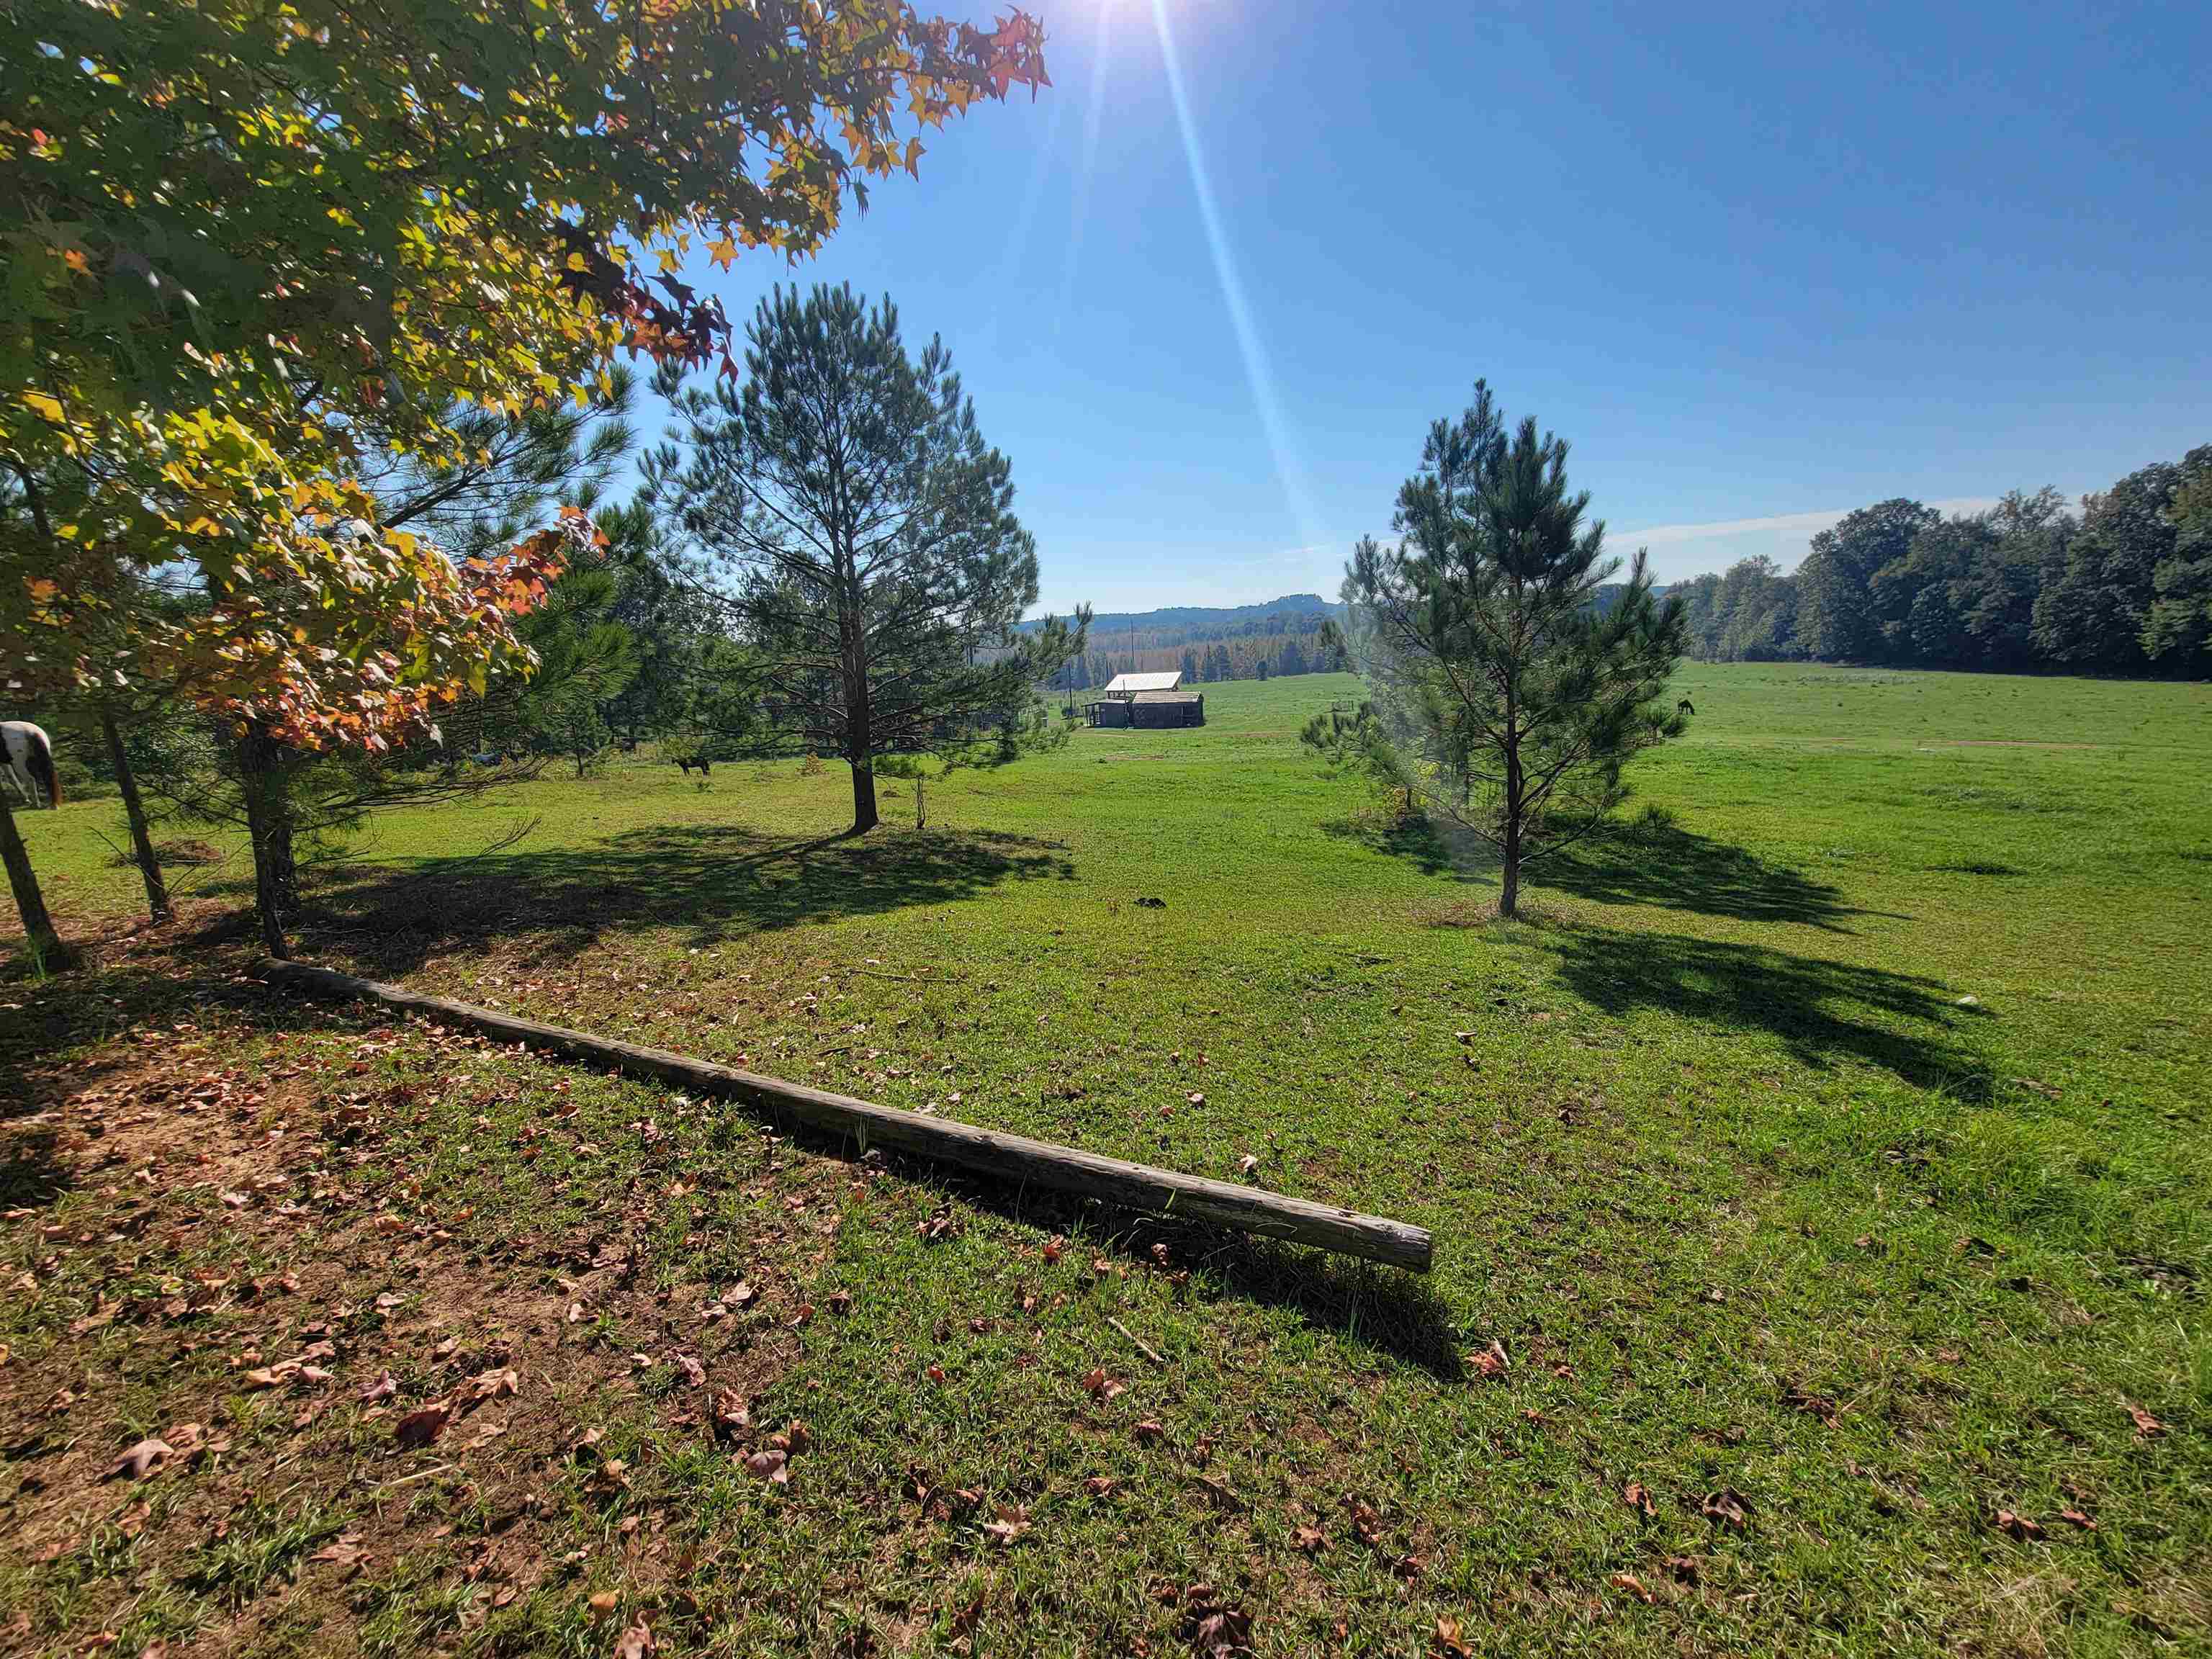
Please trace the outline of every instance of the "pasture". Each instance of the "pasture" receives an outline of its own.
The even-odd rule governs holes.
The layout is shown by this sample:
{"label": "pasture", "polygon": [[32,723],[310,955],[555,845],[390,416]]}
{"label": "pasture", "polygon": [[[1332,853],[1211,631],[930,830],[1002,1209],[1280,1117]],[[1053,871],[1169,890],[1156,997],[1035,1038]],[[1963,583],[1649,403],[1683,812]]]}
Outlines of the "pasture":
{"label": "pasture", "polygon": [[[1349,677],[1210,684],[1200,731],[1079,731],[1060,751],[929,785],[929,830],[912,830],[912,783],[886,781],[883,828],[852,842],[841,766],[719,765],[708,787],[641,763],[382,820],[311,888],[305,958],[909,1107],[1234,1180],[1396,1216],[1436,1231],[1437,1269],[1423,1280],[834,1157],[661,1090],[270,994],[248,981],[244,859],[178,872],[185,921],[137,933],[118,809],[96,799],[19,818],[65,933],[102,941],[78,975],[0,981],[0,1267],[11,1284],[0,1319],[0,1651],[227,1653],[607,1653],[642,1625],[664,1653],[2142,1653],[2212,1645],[2212,689],[1742,664],[1685,668],[1691,735],[1639,765],[1622,823],[1534,877],[1523,923],[1489,921],[1487,870],[1444,836],[1391,829],[1358,785],[1322,776],[1296,733]],[[143,1477],[101,1478],[149,1436],[167,1444]]]}

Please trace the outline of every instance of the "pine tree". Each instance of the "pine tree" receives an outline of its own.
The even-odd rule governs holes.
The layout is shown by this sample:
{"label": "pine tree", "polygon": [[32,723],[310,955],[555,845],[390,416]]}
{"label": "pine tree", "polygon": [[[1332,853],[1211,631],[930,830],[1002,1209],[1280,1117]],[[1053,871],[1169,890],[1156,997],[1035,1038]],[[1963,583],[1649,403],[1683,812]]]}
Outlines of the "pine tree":
{"label": "pine tree", "polygon": [[981,724],[1002,726],[1024,716],[1034,690],[1083,647],[1089,611],[1017,631],[1038,592],[1034,540],[1014,517],[1010,463],[986,443],[943,343],[933,338],[917,361],[908,354],[890,301],[870,309],[846,286],[787,290],[779,285],[749,325],[744,386],[707,392],[663,380],[680,421],[679,437],[647,459],[647,488],[714,565],[719,593],[810,752],[841,753],[851,769],[855,835],[876,824],[875,758]]}
{"label": "pine tree", "polygon": [[1588,494],[1568,492],[1565,443],[1525,418],[1510,442],[1487,386],[1478,380],[1474,401],[1457,422],[1435,422],[1424,448],[1422,471],[1401,489],[1393,545],[1363,539],[1348,566],[1346,594],[1357,613],[1346,630],[1374,688],[1383,737],[1399,751],[1400,772],[1426,805],[1495,846],[1502,860],[1499,914],[1517,915],[1522,869],[1588,834],[1626,793],[1620,771],[1634,755],[1683,731],[1683,713],[1663,703],[1667,684],[1684,650],[1686,622],[1680,602],[1656,603],[1641,550],[1624,590],[1601,613],[1596,591],[1620,567],[1603,556],[1603,522],[1585,520]]}

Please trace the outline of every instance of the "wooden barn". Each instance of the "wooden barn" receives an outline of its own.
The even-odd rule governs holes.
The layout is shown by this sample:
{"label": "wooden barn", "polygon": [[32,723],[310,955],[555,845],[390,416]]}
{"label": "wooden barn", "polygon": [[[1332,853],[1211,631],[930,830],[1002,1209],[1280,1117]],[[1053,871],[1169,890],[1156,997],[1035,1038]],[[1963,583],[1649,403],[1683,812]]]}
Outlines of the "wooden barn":
{"label": "wooden barn", "polygon": [[1162,729],[1204,726],[1204,696],[1183,690],[1180,672],[1118,674],[1104,690],[1103,699],[1086,704],[1084,712],[1092,726]]}

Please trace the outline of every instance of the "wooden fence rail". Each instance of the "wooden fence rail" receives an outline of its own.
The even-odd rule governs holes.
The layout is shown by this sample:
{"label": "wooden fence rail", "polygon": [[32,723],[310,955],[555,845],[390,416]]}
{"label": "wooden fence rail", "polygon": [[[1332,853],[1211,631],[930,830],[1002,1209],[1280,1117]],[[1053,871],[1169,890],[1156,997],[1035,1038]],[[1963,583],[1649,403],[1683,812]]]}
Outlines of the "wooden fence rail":
{"label": "wooden fence rail", "polygon": [[1004,1181],[1053,1188],[1139,1212],[1172,1217],[1283,1240],[1425,1273],[1431,1264],[1432,1237],[1425,1228],[1256,1188],[1124,1161],[1046,1141],[902,1110],[676,1054],[538,1022],[297,962],[269,959],[257,964],[258,976],[279,987],[419,1012],[507,1042],[665,1081],[697,1095],[738,1101],[771,1117],[857,1145],[863,1152],[876,1146]]}

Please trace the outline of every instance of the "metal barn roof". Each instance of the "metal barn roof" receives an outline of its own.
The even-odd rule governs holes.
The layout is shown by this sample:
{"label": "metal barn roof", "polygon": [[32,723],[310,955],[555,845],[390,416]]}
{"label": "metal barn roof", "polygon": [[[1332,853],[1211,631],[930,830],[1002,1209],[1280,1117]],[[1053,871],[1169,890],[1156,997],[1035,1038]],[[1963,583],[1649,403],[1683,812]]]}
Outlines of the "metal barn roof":
{"label": "metal barn roof", "polygon": [[1115,676],[1104,690],[1104,695],[1109,696],[1129,696],[1145,692],[1173,691],[1180,686],[1182,676],[1180,672],[1125,673]]}

